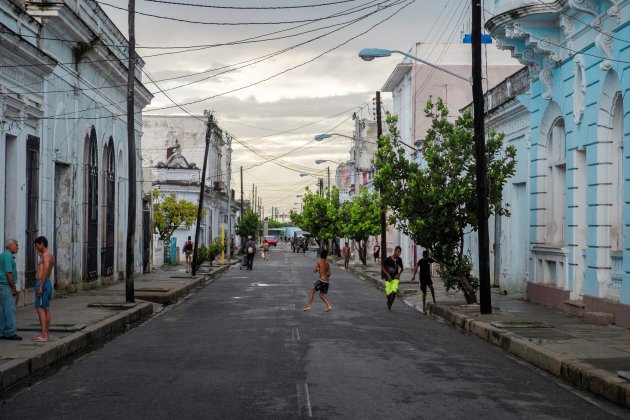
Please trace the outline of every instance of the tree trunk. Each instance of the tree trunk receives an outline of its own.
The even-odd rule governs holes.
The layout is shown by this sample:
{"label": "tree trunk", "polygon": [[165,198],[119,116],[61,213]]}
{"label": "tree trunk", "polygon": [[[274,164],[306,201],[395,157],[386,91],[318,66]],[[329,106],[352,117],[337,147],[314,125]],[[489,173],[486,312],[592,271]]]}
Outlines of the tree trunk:
{"label": "tree trunk", "polygon": [[460,286],[466,300],[467,304],[473,304],[477,303],[477,299],[476,294],[474,289],[470,283],[465,273],[460,273],[459,278]]}
{"label": "tree trunk", "polygon": [[359,240],[359,248],[358,246],[359,257],[361,261],[363,266],[367,265],[367,241],[363,240]]}

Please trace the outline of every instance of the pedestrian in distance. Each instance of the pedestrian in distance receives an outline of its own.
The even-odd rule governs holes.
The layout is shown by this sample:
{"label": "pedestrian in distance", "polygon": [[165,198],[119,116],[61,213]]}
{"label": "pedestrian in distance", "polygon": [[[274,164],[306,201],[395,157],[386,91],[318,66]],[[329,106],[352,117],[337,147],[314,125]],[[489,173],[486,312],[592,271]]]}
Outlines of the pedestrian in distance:
{"label": "pedestrian in distance", "polygon": [[189,272],[191,268],[192,262],[193,257],[194,243],[191,238],[191,236],[188,236],[188,238],[183,247],[183,252],[185,253],[186,263],[186,272]]}
{"label": "pedestrian in distance", "polygon": [[345,242],[344,248],[343,248],[342,252],[344,259],[344,269],[347,271],[349,267],[350,256],[351,254],[351,250],[348,242]]}
{"label": "pedestrian in distance", "polygon": [[374,261],[376,265],[380,260],[380,246],[377,241],[376,241],[373,247],[373,251]]}
{"label": "pedestrian in distance", "polygon": [[0,338],[7,340],[22,340],[22,338],[16,334],[16,319],[15,310],[18,293],[16,286],[18,278],[14,256],[18,251],[19,247],[17,240],[8,238],[5,242],[5,251],[0,256]]}
{"label": "pedestrian in distance", "polygon": [[35,247],[39,255],[39,260],[36,274],[35,293],[36,291],[35,302],[35,307],[40,322],[41,330],[41,334],[33,339],[33,341],[45,342],[49,340],[49,331],[51,318],[50,307],[50,302],[52,295],[52,282],[50,278],[55,263],[55,259],[53,255],[48,249],[48,241],[43,235],[34,240]]}
{"label": "pedestrian in distance", "polygon": [[330,265],[327,261],[328,250],[321,250],[320,257],[316,263],[313,270],[314,273],[319,273],[319,279],[315,282],[311,291],[310,291],[308,303],[304,310],[305,311],[311,311],[313,299],[316,292],[319,292],[319,296],[326,306],[324,310],[326,312],[330,312],[333,308],[326,297],[329,287],[329,281],[331,274],[331,270]]}
{"label": "pedestrian in distance", "polygon": [[386,280],[385,289],[387,300],[387,308],[391,313],[391,309],[396,297],[400,280],[400,277],[404,269],[401,257],[400,259],[401,250],[401,246],[396,246],[393,254],[385,259],[382,270]]}
{"label": "pedestrian in distance", "polygon": [[248,240],[245,246],[246,252],[247,271],[248,270],[253,270],[253,264],[254,258],[256,251],[256,246],[254,241],[253,241],[251,236],[248,236]]}
{"label": "pedestrian in distance", "polygon": [[422,294],[422,313],[426,315],[426,299],[427,287],[429,288],[432,296],[433,303],[436,304],[435,294],[431,276],[431,264],[437,261],[429,257],[428,251],[423,251],[421,260],[419,259],[414,269],[414,272],[412,278],[415,278],[416,273],[419,268],[420,272],[419,277],[420,287]]}
{"label": "pedestrian in distance", "polygon": [[267,240],[265,239],[263,243],[263,254],[264,260],[269,261],[269,244]]}

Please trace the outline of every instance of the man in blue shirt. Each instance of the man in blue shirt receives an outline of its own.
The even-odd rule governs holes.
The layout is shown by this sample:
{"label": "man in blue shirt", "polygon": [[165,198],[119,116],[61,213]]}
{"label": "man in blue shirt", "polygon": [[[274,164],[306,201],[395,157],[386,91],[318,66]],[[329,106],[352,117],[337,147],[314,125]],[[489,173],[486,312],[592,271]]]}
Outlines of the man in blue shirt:
{"label": "man in blue shirt", "polygon": [[16,334],[15,319],[15,300],[18,293],[16,287],[18,278],[14,256],[17,252],[19,248],[17,240],[8,238],[5,242],[5,251],[0,256],[0,338],[7,340],[22,340],[22,338]]}

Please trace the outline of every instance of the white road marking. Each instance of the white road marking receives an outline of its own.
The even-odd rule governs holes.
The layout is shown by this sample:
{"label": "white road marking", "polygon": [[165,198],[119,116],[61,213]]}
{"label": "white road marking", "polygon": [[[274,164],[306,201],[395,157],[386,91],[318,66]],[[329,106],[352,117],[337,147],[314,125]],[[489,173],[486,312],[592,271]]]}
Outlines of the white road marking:
{"label": "white road marking", "polygon": [[298,342],[300,342],[299,328],[293,328],[292,331],[292,340]]}
{"label": "white road marking", "polygon": [[302,415],[302,411],[306,411],[307,417],[312,418],[312,412],[308,387],[308,383],[296,383],[296,388],[298,400],[298,407],[299,415]]}

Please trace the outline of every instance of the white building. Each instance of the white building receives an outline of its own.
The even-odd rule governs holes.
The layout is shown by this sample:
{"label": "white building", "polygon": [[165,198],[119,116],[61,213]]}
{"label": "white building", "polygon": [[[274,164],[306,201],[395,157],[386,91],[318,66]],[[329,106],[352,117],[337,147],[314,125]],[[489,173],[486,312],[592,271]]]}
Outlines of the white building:
{"label": "white building", "polygon": [[[0,171],[0,238],[17,238],[22,247],[16,258],[20,289],[26,289],[28,297],[34,285],[36,257],[32,244],[37,236],[45,235],[58,260],[54,271],[55,283],[70,290],[84,289],[124,279],[127,234],[128,172],[126,107],[127,57],[127,41],[94,0],[64,0],[54,3],[0,0],[0,129],[1,133],[0,160],[4,169]],[[136,57],[135,121],[136,149],[140,144],[141,111],[152,99],[150,92],[140,83],[143,61]],[[143,267],[142,212],[136,215],[135,267],[137,272]],[[136,208],[143,207],[138,193]],[[136,178],[142,180],[138,164]]]}
{"label": "white building", "polygon": [[[175,193],[176,197],[195,203],[199,202],[201,171],[203,164],[206,138],[207,116],[196,118],[188,116],[144,116],[142,161],[146,172],[150,172],[153,187],[165,193]],[[228,238],[234,237],[234,227],[239,204],[234,200],[234,192],[231,188],[231,159],[232,149],[230,136],[214,122],[211,125],[204,194],[205,217],[201,223],[199,244],[208,244],[223,233]],[[183,227],[176,229],[172,237],[180,250],[188,236],[195,237],[196,223],[189,229]]]}

